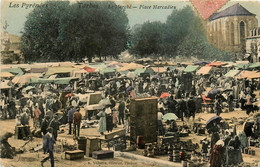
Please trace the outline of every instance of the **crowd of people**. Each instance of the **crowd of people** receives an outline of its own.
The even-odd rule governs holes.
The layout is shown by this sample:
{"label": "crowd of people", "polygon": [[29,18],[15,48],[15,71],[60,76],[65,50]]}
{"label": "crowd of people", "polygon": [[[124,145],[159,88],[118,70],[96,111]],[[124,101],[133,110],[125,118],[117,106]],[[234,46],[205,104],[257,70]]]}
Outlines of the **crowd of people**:
{"label": "crowd of people", "polygon": [[[113,119],[113,127],[118,122],[119,124],[124,123],[125,111],[129,110],[129,98],[134,97],[155,96],[159,97],[166,92],[170,95],[159,99],[158,103],[159,109],[163,114],[170,113],[175,113],[182,121],[184,117],[189,118],[195,118],[195,114],[202,111],[202,105],[205,101],[204,96],[210,101],[211,112],[215,112],[219,116],[223,110],[224,106],[228,106],[228,111],[233,111],[234,107],[239,107],[244,110],[249,114],[259,108],[253,105],[255,98],[254,91],[259,88],[259,82],[250,82],[247,80],[237,80],[233,78],[228,78],[224,77],[224,71],[219,71],[206,75],[197,75],[190,73],[183,73],[182,71],[174,70],[152,76],[146,74],[133,78],[129,78],[116,73],[108,78],[102,74],[89,75],[69,85],[43,84],[32,85],[36,88],[23,92],[24,86],[18,85],[13,85],[11,98],[6,94],[2,94],[1,99],[1,112],[3,119],[13,119],[25,112],[34,120],[34,127],[41,127],[42,131],[46,132],[48,122],[57,121],[58,111],[62,111],[66,118],[63,118],[62,123],[69,123],[71,129],[72,124],[78,125],[80,121],[74,120],[73,115],[80,107],[84,107],[84,103],[74,94],[85,94],[90,91],[102,91],[104,98],[108,98],[111,103],[104,109],[106,114],[110,114]],[[58,128],[56,127],[57,123],[52,123],[55,132]],[[207,87],[214,91],[209,94]],[[119,105],[118,109],[115,108],[117,102]],[[68,90],[64,89],[69,86]]]}
{"label": "crowd of people", "polygon": [[[17,125],[22,124],[28,124],[29,118],[33,118],[33,125],[35,129],[39,129],[46,140],[57,141],[59,126],[68,122],[69,128],[68,135],[80,136],[80,125],[83,118],[80,111],[86,104],[79,95],[84,95],[90,92],[101,91],[103,100],[106,99],[110,102],[103,105],[103,109],[95,114],[99,119],[99,125],[98,132],[103,135],[107,131],[112,131],[113,128],[123,124],[128,134],[129,132],[129,116],[130,98],[154,96],[158,96],[158,110],[159,134],[161,135],[165,133],[161,122],[162,116],[168,113],[173,113],[181,120],[195,118],[196,113],[202,112],[204,105],[208,105],[211,112],[215,112],[219,117],[224,110],[225,106],[230,112],[239,107],[243,110],[245,110],[248,115],[259,108],[252,103],[256,101],[256,95],[253,93],[260,88],[260,82],[241,79],[242,80],[224,76],[225,71],[218,70],[206,75],[198,75],[194,73],[185,73],[181,70],[176,69],[172,70],[167,69],[166,72],[151,76],[150,74],[143,74],[139,76],[131,77],[127,77],[117,72],[108,76],[96,73],[92,75],[90,74],[86,75],[81,79],[72,82],[68,85],[61,85],[49,83],[44,84],[25,85],[28,86],[33,86],[34,88],[24,91],[24,85],[12,85],[12,95],[10,96],[6,93],[2,93],[1,98],[1,111],[2,119],[17,119]],[[229,156],[235,154],[237,151],[230,151],[229,148],[240,149],[241,142],[234,133],[228,134],[222,128],[211,131],[213,140],[211,143],[211,156],[213,160],[219,152],[226,152],[220,155],[228,155],[224,163],[231,164]],[[218,134],[223,134],[222,138],[224,142],[224,146],[215,145],[220,137],[216,137]],[[176,124],[172,123],[169,129],[176,129]],[[53,156],[50,151],[50,159],[53,160]],[[91,119],[90,115],[86,115],[85,118]],[[240,155],[236,155],[238,159],[240,162]]]}

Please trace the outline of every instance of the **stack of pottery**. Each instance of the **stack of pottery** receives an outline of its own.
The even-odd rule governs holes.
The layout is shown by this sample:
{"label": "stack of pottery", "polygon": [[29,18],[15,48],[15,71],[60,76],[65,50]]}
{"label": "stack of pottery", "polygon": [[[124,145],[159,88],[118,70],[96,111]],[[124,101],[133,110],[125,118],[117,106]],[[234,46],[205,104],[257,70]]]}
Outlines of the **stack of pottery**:
{"label": "stack of pottery", "polygon": [[148,152],[147,156],[150,157],[154,157],[154,148],[152,144],[150,144],[147,149],[148,151]]}
{"label": "stack of pottery", "polygon": [[179,148],[175,147],[174,146],[172,155],[173,157],[173,162],[180,162],[181,161],[180,158],[180,152]]}
{"label": "stack of pottery", "polygon": [[169,145],[168,150],[168,159],[169,161],[173,161],[173,146],[171,145]]}
{"label": "stack of pottery", "polygon": [[153,150],[154,148],[154,155],[157,156],[155,155],[160,155],[160,151],[158,145],[157,147],[157,143],[152,144],[154,145]]}

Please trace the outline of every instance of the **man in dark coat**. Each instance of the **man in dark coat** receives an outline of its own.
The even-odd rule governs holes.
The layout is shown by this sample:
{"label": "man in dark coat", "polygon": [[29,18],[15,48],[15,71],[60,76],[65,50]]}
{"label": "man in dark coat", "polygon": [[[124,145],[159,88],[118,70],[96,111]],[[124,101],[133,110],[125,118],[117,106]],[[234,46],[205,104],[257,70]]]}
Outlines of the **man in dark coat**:
{"label": "man in dark coat", "polygon": [[51,102],[52,102],[50,98],[48,97],[47,96],[46,103],[46,111],[51,110],[51,106],[52,106]]}
{"label": "man in dark coat", "polygon": [[216,144],[216,142],[220,139],[219,132],[219,127],[215,121],[212,126],[208,131],[210,132],[208,133],[212,133],[211,140],[211,149],[212,149],[214,144]]}
{"label": "man in dark coat", "polygon": [[14,99],[12,98],[9,102],[7,106],[8,113],[9,117],[9,119],[14,119],[16,116],[16,109],[15,104],[16,106]]}
{"label": "man in dark coat", "polygon": [[114,108],[116,105],[116,103],[113,97],[111,96],[109,96],[109,99],[111,104],[111,108]]}
{"label": "man in dark coat", "polygon": [[232,94],[230,92],[227,99],[228,106],[229,108],[229,112],[231,112],[235,109],[233,109],[233,104],[234,98]]}
{"label": "man in dark coat", "polygon": [[41,98],[38,103],[38,108],[41,112],[41,114],[39,118],[40,123],[41,123],[45,115],[43,104],[43,99]]}
{"label": "man in dark coat", "polygon": [[176,102],[177,104],[176,100],[174,100],[172,95],[171,95],[168,100],[166,104],[168,108],[168,112],[171,113],[175,113],[176,109]]}
{"label": "man in dark coat", "polygon": [[249,137],[253,135],[253,130],[252,129],[254,124],[251,120],[251,122],[246,122],[244,126],[244,131],[247,137]]}
{"label": "man in dark coat", "polygon": [[68,112],[68,117],[69,129],[69,133],[68,134],[70,135],[72,130],[73,116],[76,111],[75,108],[71,108]]}
{"label": "man in dark coat", "polygon": [[193,119],[195,119],[196,105],[196,104],[192,96],[191,96],[187,102],[188,117],[191,117],[192,115]]}
{"label": "man in dark coat", "polygon": [[123,125],[124,123],[124,116],[125,106],[125,102],[122,100],[119,105],[118,109],[119,113],[119,125],[121,125],[121,120]]}
{"label": "man in dark coat", "polygon": [[61,105],[61,103],[56,99],[55,101],[54,99],[54,103],[53,101],[51,108],[52,106],[53,113],[55,113],[60,109]]}
{"label": "man in dark coat", "polygon": [[50,159],[51,167],[54,167],[54,161],[53,150],[55,142],[54,136],[52,132],[53,132],[53,130],[50,126],[48,129],[48,133],[45,134],[43,138],[43,148],[44,154],[47,153],[49,153],[49,156],[45,158],[41,161],[41,166],[43,167],[43,163],[47,161],[49,159]]}
{"label": "man in dark coat", "polygon": [[179,109],[180,115],[179,119],[180,117],[183,122],[183,115],[187,116],[185,115],[187,115],[187,110],[186,101],[185,101],[182,99],[180,99],[179,104]]}
{"label": "man in dark coat", "polygon": [[222,111],[222,108],[220,100],[216,100],[214,106],[216,114],[217,115],[219,116]]}
{"label": "man in dark coat", "polygon": [[211,149],[213,149],[213,147],[220,138],[219,133],[217,132],[213,132],[213,133],[211,137]]}
{"label": "man in dark coat", "polygon": [[23,108],[24,108],[25,105],[26,107],[27,99],[25,97],[21,97],[23,98],[20,98],[20,107]]}
{"label": "man in dark coat", "polygon": [[58,135],[57,131],[59,130],[59,126],[58,115],[55,115],[53,119],[51,121],[49,125],[49,128],[50,126],[53,130],[53,135],[55,140],[57,140],[57,135]]}
{"label": "man in dark coat", "polygon": [[29,116],[26,112],[25,110],[21,115],[21,124],[24,125],[29,125]]}
{"label": "man in dark coat", "polygon": [[50,120],[50,119],[49,115],[46,115],[42,122],[41,127],[41,131],[43,134],[44,136],[48,131],[47,130],[49,126]]}

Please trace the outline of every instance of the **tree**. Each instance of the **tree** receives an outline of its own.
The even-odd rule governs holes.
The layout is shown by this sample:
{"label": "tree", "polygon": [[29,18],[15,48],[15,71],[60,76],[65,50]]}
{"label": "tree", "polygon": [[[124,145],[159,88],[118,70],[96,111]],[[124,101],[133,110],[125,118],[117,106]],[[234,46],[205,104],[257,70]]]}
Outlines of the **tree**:
{"label": "tree", "polygon": [[155,54],[167,57],[173,57],[177,56],[192,57],[190,56],[196,57],[200,59],[215,60],[229,60],[232,58],[231,53],[219,50],[208,42],[204,28],[200,19],[194,16],[192,9],[189,5],[180,10],[175,10],[168,16],[165,24],[158,22],[147,22],[140,26],[134,29],[132,35],[132,44],[131,53],[142,55],[148,55]]}
{"label": "tree", "polygon": [[[109,56],[116,56],[127,48],[128,34],[128,19],[125,11],[121,8],[115,8],[110,6],[116,6],[115,2],[79,2],[71,5],[66,2],[46,2],[52,4],[44,8],[37,8],[28,16],[25,26],[25,31],[22,38],[22,51],[27,60],[31,60],[34,61],[38,59],[37,55],[40,55],[43,59],[48,60],[52,59],[61,61],[66,60],[80,60],[86,56],[91,63],[93,56],[98,56],[99,58]],[[55,11],[53,4],[59,7],[59,10]],[[36,44],[37,47],[33,46]]]}
{"label": "tree", "polygon": [[180,42],[185,38],[188,33],[189,28],[193,19],[193,13],[192,8],[188,6],[180,10],[173,10],[172,14],[168,16],[166,23],[164,24],[160,22],[147,22],[142,25],[141,28],[135,29],[132,34],[132,48],[129,52],[142,55],[158,54],[156,55],[175,55],[176,49]]}
{"label": "tree", "polygon": [[[69,35],[76,38],[72,40],[76,46],[73,49],[75,50],[77,57],[82,58],[86,56],[90,59],[95,55],[100,58],[104,56],[105,60],[107,56],[115,56],[119,54],[127,48],[128,34],[128,19],[126,14],[124,10],[120,8],[116,8],[110,7],[117,5],[113,2],[81,2],[81,6],[85,6],[92,5],[97,6],[97,8],[78,8],[78,4],[74,4],[72,7],[75,14],[72,14],[71,23],[76,22],[77,27],[71,27],[69,23],[65,30],[66,31],[73,31],[69,33]],[[78,12],[81,15],[77,15]]]}
{"label": "tree", "polygon": [[160,54],[162,50],[163,34],[164,24],[163,24],[160,22],[146,22],[140,27],[138,27],[134,30],[132,38],[133,43],[132,41],[133,46],[130,50],[131,53],[138,54],[142,56],[154,54]]}
{"label": "tree", "polygon": [[189,6],[187,6],[180,10],[173,10],[173,12],[167,18],[164,34],[164,54],[175,56],[177,51],[176,49],[189,33],[191,27],[194,19],[193,15],[193,11],[191,7]]}
{"label": "tree", "polygon": [[229,53],[218,49],[214,46],[209,43],[205,34],[205,31],[201,21],[198,17],[194,17],[190,27],[189,27],[187,36],[185,37],[177,47],[176,50],[177,55],[182,56],[189,57],[193,56],[199,59],[214,60],[230,60],[232,57],[232,53]]}
{"label": "tree", "polygon": [[62,58],[59,53],[60,49],[58,44],[59,28],[61,18],[63,18],[63,14],[69,10],[69,2],[64,2],[66,1],[60,2],[49,1],[39,7],[34,9],[27,17],[27,21],[25,22],[24,31],[22,35],[22,45],[21,50],[26,60],[30,61],[43,60],[50,61],[48,60]]}

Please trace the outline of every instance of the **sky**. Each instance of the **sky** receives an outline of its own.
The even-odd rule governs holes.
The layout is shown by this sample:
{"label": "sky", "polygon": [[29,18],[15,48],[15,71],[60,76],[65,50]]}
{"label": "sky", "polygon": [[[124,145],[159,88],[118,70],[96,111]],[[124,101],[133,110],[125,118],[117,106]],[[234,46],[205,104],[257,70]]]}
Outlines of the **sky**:
{"label": "sky", "polygon": [[[147,21],[158,21],[165,22],[168,15],[170,15],[173,10],[177,10],[189,5],[191,6],[191,3],[187,0],[180,1],[180,0],[156,1],[152,0],[148,1],[127,0],[122,1],[115,1],[119,6],[132,5],[132,9],[125,9],[129,19],[129,24],[131,28],[136,24],[141,24]],[[26,20],[26,16],[35,8],[29,6],[31,3],[33,7],[33,5],[43,3],[44,0],[39,1],[31,0],[2,0],[1,9],[1,21],[3,26],[5,21],[6,21],[8,25],[7,29],[6,29],[8,33],[21,36],[21,31],[23,31],[23,27]],[[260,0],[249,1],[241,0],[239,1],[231,0],[221,9],[223,9],[232,5],[239,2],[243,6],[252,13],[256,14],[257,19],[259,20],[258,24],[260,25]],[[153,9],[153,5],[162,6],[170,6],[170,9]],[[74,3],[75,3],[75,0],[70,0]],[[151,9],[147,9],[150,5]]]}

